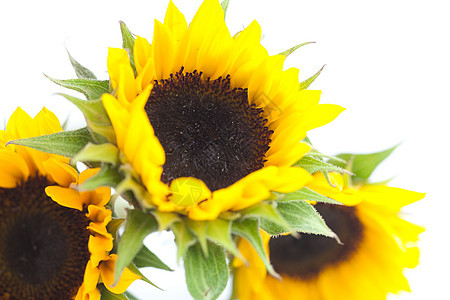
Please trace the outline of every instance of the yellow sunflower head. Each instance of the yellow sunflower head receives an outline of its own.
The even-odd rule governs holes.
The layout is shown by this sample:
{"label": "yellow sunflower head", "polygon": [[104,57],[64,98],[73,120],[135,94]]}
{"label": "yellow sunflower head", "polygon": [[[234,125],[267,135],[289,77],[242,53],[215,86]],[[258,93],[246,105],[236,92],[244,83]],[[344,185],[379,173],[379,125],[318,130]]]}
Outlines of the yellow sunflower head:
{"label": "yellow sunflower head", "polygon": [[163,23],[156,20],[152,42],[137,36],[132,51],[110,48],[108,56],[108,69],[114,94],[104,94],[102,100],[115,131],[117,145],[123,155],[123,163],[130,164],[150,196],[144,201],[160,210],[181,212],[196,220],[214,220],[221,212],[241,210],[268,198],[271,191],[286,193],[298,190],[312,178],[304,169],[292,166],[310,150],[310,146],[302,142],[309,130],[326,124],[333,120],[343,109],[335,105],[319,105],[320,91],[299,89],[298,69],[292,68],[283,71],[284,55],[270,56],[260,43],[261,29],[256,21],[232,37],[224,21],[224,13],[218,0],[205,0],[188,26],[184,17],[171,1]]}
{"label": "yellow sunflower head", "polygon": [[84,192],[77,190],[78,186],[99,170],[89,169],[80,174],[68,164],[68,159],[55,155],[47,154],[21,146],[5,145],[6,141],[54,133],[62,130],[58,120],[54,114],[44,108],[35,118],[31,118],[19,107],[11,117],[5,130],[0,133],[0,299],[100,299],[100,291],[96,288],[100,278],[107,288],[116,293],[122,293],[137,276],[126,270],[118,284],[113,287],[113,271],[116,256],[109,253],[113,246],[113,236],[105,229],[111,218],[111,211],[105,207],[110,197],[110,189],[103,187],[92,191]]}
{"label": "yellow sunflower head", "polygon": [[235,293],[239,299],[315,299],[319,300],[352,299],[386,299],[387,294],[402,291],[409,291],[409,285],[403,274],[403,268],[414,268],[418,264],[419,251],[415,243],[423,228],[402,219],[398,215],[402,207],[423,198],[424,194],[384,185],[363,185],[356,187],[345,186],[342,174],[330,173],[332,188],[322,173],[317,173],[308,187],[326,196],[342,202],[343,206],[323,203],[314,205],[327,224],[340,238],[341,244],[333,239],[316,235],[300,234],[300,238],[286,235],[272,238],[264,232],[263,237],[266,252],[269,256],[274,268],[282,277],[281,281],[267,274],[261,261],[246,240],[241,240],[239,246],[242,253],[249,261],[248,267],[238,260],[233,263],[236,268],[234,282]]}

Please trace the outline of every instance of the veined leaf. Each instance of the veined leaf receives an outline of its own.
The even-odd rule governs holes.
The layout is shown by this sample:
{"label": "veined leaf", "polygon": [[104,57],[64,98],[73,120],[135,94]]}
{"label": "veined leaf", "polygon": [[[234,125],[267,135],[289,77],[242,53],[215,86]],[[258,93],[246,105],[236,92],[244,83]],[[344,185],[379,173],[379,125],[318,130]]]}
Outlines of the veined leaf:
{"label": "veined leaf", "polygon": [[299,232],[309,233],[333,237],[337,236],[333,232],[327,225],[311,204],[300,200],[301,201],[280,202],[277,207],[277,210],[281,216],[285,219],[292,231],[287,231],[282,227],[268,220],[262,219],[260,227],[271,235],[276,235],[294,231]]}
{"label": "veined leaf", "polygon": [[122,35],[122,41],[123,41],[122,45],[123,49],[127,50],[128,54],[130,58],[130,63],[134,72],[136,73],[135,65],[133,48],[134,48],[135,37],[130,31],[124,22],[120,21],[120,27]]}
{"label": "veined leaf", "polygon": [[96,77],[92,71],[91,71],[87,68],[83,66],[71,56],[71,54],[67,51],[70,61],[75,71],[77,77],[81,79],[96,79]]}
{"label": "veined leaf", "polygon": [[157,222],[153,216],[137,210],[129,210],[125,224],[125,228],[120,240],[117,253],[118,257],[116,263],[114,277],[116,283],[126,266],[128,266],[139,252],[143,246],[143,241],[146,236],[158,229]]}
{"label": "veined leaf", "polygon": [[119,161],[119,151],[117,147],[110,143],[96,144],[88,143],[74,158],[74,160],[79,161],[86,161],[105,162],[116,165]]}
{"label": "veined leaf", "polygon": [[208,256],[204,255],[200,245],[197,243],[189,248],[184,258],[184,264],[188,289],[193,298],[197,300],[200,299],[217,299],[225,288],[228,280],[229,273],[223,248],[213,243],[209,242],[208,245]]}
{"label": "veined leaf", "polygon": [[320,171],[330,172],[331,171],[342,173],[346,173],[351,174],[351,173],[343,168],[327,162],[325,162],[319,159],[312,156],[307,155],[297,162],[295,165],[303,168],[309,172],[310,173],[314,173]]}
{"label": "veined leaf", "polygon": [[278,55],[282,55],[286,57],[287,57],[295,51],[300,48],[306,45],[311,44],[316,42],[305,42],[292,47],[278,54]]}
{"label": "veined leaf", "polygon": [[61,86],[84,94],[87,100],[93,100],[100,99],[103,94],[110,92],[109,87],[109,80],[103,81],[92,79],[73,79],[61,80],[55,79],[45,75],[48,79],[57,84]]}
{"label": "veined leaf", "polygon": [[151,251],[145,246],[143,246],[134,259],[133,262],[138,268],[150,267],[169,271],[174,271],[171,269],[164,263]]}
{"label": "veined leaf", "polygon": [[275,194],[279,197],[274,201],[281,202],[293,201],[304,200],[313,201],[325,203],[336,204],[341,204],[341,203],[333,199],[324,196],[306,187],[303,187],[303,188],[297,191],[290,193],[285,194],[277,193]]}
{"label": "veined leaf", "polygon": [[[355,176],[365,180],[367,180],[380,163],[384,161],[399,145],[399,144],[386,150],[374,153],[368,154],[349,154],[351,153],[340,154],[335,156],[345,161],[350,161],[351,158],[353,158],[351,171],[355,174]],[[331,159],[329,162],[341,167],[345,168],[347,166],[341,162]]]}
{"label": "veined leaf", "polygon": [[300,83],[300,90],[307,89],[316,79],[320,74],[324,68],[326,66],[324,65],[319,71],[309,78]]}
{"label": "veined leaf", "polygon": [[8,144],[12,144],[26,146],[36,150],[48,153],[61,155],[67,157],[72,158],[79,152],[89,143],[97,143],[97,137],[87,128],[83,128],[79,130],[58,132],[53,134],[10,141]]}
{"label": "veined leaf", "polygon": [[263,262],[265,266],[267,271],[274,277],[280,279],[280,277],[273,268],[265,252],[261,236],[259,231],[258,220],[248,218],[243,220],[237,220],[232,223],[232,232],[246,239],[252,246],[259,256]]}
{"label": "veined leaf", "polygon": [[264,220],[273,224],[277,224],[278,228],[282,228],[286,232],[290,232],[294,230],[290,225],[283,217],[275,207],[279,204],[276,203],[272,204],[262,202],[255,205],[240,211],[240,212],[244,218],[249,217],[258,218],[262,224]]}

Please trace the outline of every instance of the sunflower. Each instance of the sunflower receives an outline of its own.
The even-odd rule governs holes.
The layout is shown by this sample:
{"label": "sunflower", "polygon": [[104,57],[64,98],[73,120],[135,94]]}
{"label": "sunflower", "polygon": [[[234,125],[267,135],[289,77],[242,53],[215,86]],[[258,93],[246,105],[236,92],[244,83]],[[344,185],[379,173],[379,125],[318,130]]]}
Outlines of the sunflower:
{"label": "sunflower", "polygon": [[100,299],[100,293],[96,286],[100,278],[107,288],[116,293],[122,293],[137,276],[127,269],[118,284],[114,285],[113,273],[116,256],[109,253],[113,246],[113,236],[105,229],[111,218],[111,211],[104,206],[110,199],[110,189],[105,187],[86,192],[78,191],[77,187],[99,170],[89,169],[80,174],[68,164],[68,159],[61,156],[43,153],[23,146],[6,145],[7,141],[54,133],[62,130],[59,122],[55,115],[44,108],[34,119],[18,108],[11,117],[5,130],[0,133],[0,299]]}
{"label": "sunflower", "polygon": [[152,43],[137,35],[132,51],[110,48],[108,55],[108,69],[114,94],[104,94],[102,100],[114,128],[117,146],[121,150],[124,164],[130,164],[148,193],[143,203],[157,206],[159,210],[180,212],[195,220],[214,220],[221,212],[241,210],[268,198],[271,191],[286,193],[298,190],[311,180],[311,175],[303,169],[293,166],[311,147],[302,141],[309,130],[331,122],[343,109],[335,105],[319,105],[320,91],[301,90],[298,78],[299,70],[294,68],[283,70],[285,55],[270,56],[260,43],[261,29],[256,21],[232,37],[224,21],[224,12],[217,0],[204,0],[189,26],[180,12],[170,1],[163,24],[156,19]]}
{"label": "sunflower", "polygon": [[240,250],[250,263],[248,267],[238,260],[233,263],[236,268],[234,282],[234,290],[237,297],[242,300],[249,299],[306,299],[310,300],[353,299],[386,299],[387,294],[410,290],[408,283],[403,274],[403,268],[413,268],[418,264],[419,251],[415,244],[423,228],[401,219],[398,214],[402,207],[423,198],[424,194],[384,185],[365,185],[358,187],[349,187],[344,185],[343,176],[335,173],[330,174],[332,182],[337,186],[332,188],[321,173],[314,175],[314,179],[307,187],[342,202],[345,205],[319,204],[315,206],[330,228],[340,237],[341,245],[334,239],[315,235],[301,234],[299,239],[287,235],[274,238],[263,232],[263,238],[266,252],[269,256],[274,268],[282,277],[281,281],[269,275],[257,255],[246,240],[241,240],[239,246]]}

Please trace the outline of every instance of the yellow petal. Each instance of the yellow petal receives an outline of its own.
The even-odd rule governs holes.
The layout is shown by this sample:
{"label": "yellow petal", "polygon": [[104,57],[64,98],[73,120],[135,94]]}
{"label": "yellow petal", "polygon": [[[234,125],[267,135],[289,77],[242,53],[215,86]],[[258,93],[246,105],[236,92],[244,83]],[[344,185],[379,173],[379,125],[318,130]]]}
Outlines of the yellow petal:
{"label": "yellow petal", "polygon": [[305,130],[308,131],[315,128],[322,126],[329,123],[335,119],[341,112],[345,110],[345,109],[337,105],[329,104],[323,104],[312,107],[305,112],[304,118],[302,121],[303,124],[305,124]]}
{"label": "yellow petal", "polygon": [[123,271],[118,282],[113,286],[114,282],[114,276],[115,264],[117,259],[117,255],[111,253],[110,259],[101,263],[100,268],[103,283],[104,283],[108,290],[116,294],[120,294],[126,291],[127,288],[136,280],[140,279],[140,276],[132,272],[127,268]]}
{"label": "yellow petal", "polygon": [[170,187],[170,193],[169,200],[173,202],[176,206],[184,207],[191,206],[201,201],[204,201],[211,198],[211,192],[203,181],[199,179],[191,177],[179,177],[171,182]]}
{"label": "yellow petal", "polygon": [[29,169],[26,163],[22,157],[18,154],[9,150],[4,149],[0,149],[0,187],[5,188],[13,188],[23,181],[24,181],[30,176]]}
{"label": "yellow petal", "polygon": [[152,54],[152,48],[150,44],[146,39],[139,36],[137,36],[135,40],[133,51],[134,55],[136,69],[139,75],[141,72],[147,64],[148,63],[148,59],[150,59]]}
{"label": "yellow petal", "polygon": [[71,188],[66,188],[58,186],[49,186],[45,188],[46,194],[56,202],[60,205],[66,207],[76,209],[82,212],[83,208],[83,203],[79,192]]}
{"label": "yellow petal", "polygon": [[71,183],[76,183],[78,178],[78,172],[73,168],[69,165],[62,162],[54,158],[50,158],[44,162],[43,161],[43,166],[46,172],[51,175],[52,179],[59,185],[63,187],[69,187]]}

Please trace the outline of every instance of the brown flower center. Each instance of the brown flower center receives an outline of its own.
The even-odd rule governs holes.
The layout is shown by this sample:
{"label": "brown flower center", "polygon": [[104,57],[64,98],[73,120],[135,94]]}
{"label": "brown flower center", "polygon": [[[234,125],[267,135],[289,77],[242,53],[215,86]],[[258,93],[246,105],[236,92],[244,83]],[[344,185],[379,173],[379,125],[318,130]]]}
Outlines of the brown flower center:
{"label": "brown flower center", "polygon": [[301,233],[298,239],[291,236],[283,236],[271,239],[269,243],[271,261],[276,271],[282,275],[306,280],[317,277],[323,269],[346,261],[356,252],[362,240],[363,234],[363,226],[357,216],[355,207],[350,207],[319,203],[315,207],[322,216],[327,224],[338,236],[343,244],[339,244],[335,239],[317,235]]}
{"label": "brown flower center", "polygon": [[82,284],[86,265],[90,257],[90,253],[88,249],[89,232],[86,228],[89,224],[89,219],[85,216],[85,212],[60,206],[46,195],[44,190],[46,186],[51,185],[45,177],[36,176],[29,179],[15,188],[10,189],[0,188],[0,299],[70,299],[74,297]]}
{"label": "brown flower center", "polygon": [[202,79],[202,74],[195,71],[191,73],[185,73],[181,71],[164,80],[156,81],[145,107],[147,113],[156,135],[164,149],[166,156],[166,162],[163,168],[162,181],[168,183],[179,177],[195,177],[203,180],[212,191],[226,187],[264,166],[265,154],[269,148],[270,138],[273,132],[266,127],[267,121],[263,116],[263,110],[248,102],[247,90],[238,88],[231,89],[229,76],[214,80]]}

